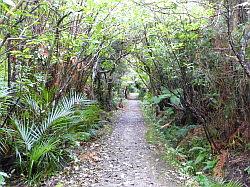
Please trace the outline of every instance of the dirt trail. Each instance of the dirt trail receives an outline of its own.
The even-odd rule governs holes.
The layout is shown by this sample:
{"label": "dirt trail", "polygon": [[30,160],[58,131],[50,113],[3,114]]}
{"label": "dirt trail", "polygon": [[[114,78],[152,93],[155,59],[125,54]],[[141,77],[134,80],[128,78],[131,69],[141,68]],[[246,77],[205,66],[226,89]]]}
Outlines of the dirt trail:
{"label": "dirt trail", "polygon": [[127,105],[118,118],[111,135],[107,138],[102,139],[98,144],[98,142],[93,144],[82,153],[78,153],[78,157],[79,161],[77,166],[75,165],[65,169],[64,173],[57,177],[55,177],[45,186],[53,186],[58,183],[65,184],[62,186],[71,186],[108,187],[115,187],[122,186],[127,187],[131,186],[144,187],[175,187],[184,186],[181,182],[185,178],[178,174],[169,168],[167,168],[165,163],[161,161],[154,152],[154,148],[147,143],[145,139],[146,128],[144,124],[142,115],[139,104],[139,101],[135,100],[128,100]]}

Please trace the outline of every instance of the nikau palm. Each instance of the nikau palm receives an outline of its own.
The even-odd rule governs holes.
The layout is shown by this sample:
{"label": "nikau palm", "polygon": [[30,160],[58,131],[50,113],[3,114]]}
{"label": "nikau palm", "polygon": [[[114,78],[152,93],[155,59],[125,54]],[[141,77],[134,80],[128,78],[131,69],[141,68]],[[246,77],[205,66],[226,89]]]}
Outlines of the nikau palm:
{"label": "nikau palm", "polygon": [[[65,141],[63,138],[65,136],[70,136],[69,134],[75,131],[68,131],[68,127],[69,123],[73,123],[69,120],[61,120],[72,115],[75,111],[74,107],[76,104],[79,105],[86,106],[94,103],[94,101],[88,100],[81,94],[78,94],[74,92],[71,92],[68,97],[64,97],[59,101],[57,105],[54,105],[46,115],[42,114],[42,116],[36,118],[42,121],[36,121],[33,119],[28,119],[24,118],[19,120],[16,116],[13,120],[13,123],[17,131],[14,136],[16,138],[15,147],[17,155],[20,159],[19,160],[19,164],[23,172],[27,174],[30,179],[40,172],[45,171],[54,165],[56,167],[60,165],[61,158],[62,156],[61,151],[57,149],[57,145]],[[41,110],[35,100],[30,97],[28,99],[28,106],[29,106],[36,111],[41,111]],[[41,168],[38,170],[36,169]]]}

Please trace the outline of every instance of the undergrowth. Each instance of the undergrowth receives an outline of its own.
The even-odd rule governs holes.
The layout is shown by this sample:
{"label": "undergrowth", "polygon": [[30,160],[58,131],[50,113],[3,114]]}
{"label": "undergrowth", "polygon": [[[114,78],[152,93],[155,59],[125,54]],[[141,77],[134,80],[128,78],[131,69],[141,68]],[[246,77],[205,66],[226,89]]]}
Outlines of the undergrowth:
{"label": "undergrowth", "polygon": [[88,141],[97,136],[98,136],[98,129],[104,127],[106,123],[102,118],[101,114],[104,113],[94,101],[87,100],[84,95],[72,92],[67,96],[63,97],[56,103],[50,95],[53,95],[49,91],[44,89],[42,94],[38,97],[35,93],[22,96],[18,105],[18,111],[8,122],[8,127],[0,128],[0,133],[1,137],[0,142],[0,148],[1,164],[4,172],[0,172],[0,186],[8,182],[12,186],[23,184],[30,186],[39,185],[39,182],[54,174],[58,170],[62,169],[68,163],[73,159],[71,152],[72,147],[80,146],[82,142]]}
{"label": "undergrowth", "polygon": [[[211,154],[210,148],[208,143],[205,137],[200,134],[198,135],[190,135],[189,132],[193,129],[197,129],[197,126],[193,125],[185,126],[179,126],[173,122],[170,124],[169,122],[167,125],[163,123],[164,119],[155,117],[152,107],[149,106],[147,102],[143,104],[144,113],[144,117],[148,126],[148,130],[146,134],[146,138],[149,143],[154,144],[160,149],[162,150],[162,158],[167,162],[176,167],[181,172],[185,174],[193,176],[194,180],[202,187],[242,187],[241,183],[236,181],[224,181],[221,179],[216,179],[212,177],[213,171],[218,161],[216,156]],[[166,115],[162,118],[168,119],[169,115],[166,111]],[[191,182],[190,186],[194,186],[196,182]]]}

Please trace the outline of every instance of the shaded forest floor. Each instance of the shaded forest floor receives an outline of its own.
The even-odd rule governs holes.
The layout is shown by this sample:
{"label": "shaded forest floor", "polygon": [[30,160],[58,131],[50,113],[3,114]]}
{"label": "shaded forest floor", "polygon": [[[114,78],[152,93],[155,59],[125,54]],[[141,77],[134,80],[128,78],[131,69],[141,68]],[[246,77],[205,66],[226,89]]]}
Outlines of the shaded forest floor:
{"label": "shaded forest floor", "polygon": [[[64,169],[65,170],[50,180],[46,182],[45,186],[99,186],[106,186],[110,187],[115,186],[147,186],[158,187],[162,186],[175,187],[184,186],[187,179],[186,177],[178,173],[159,159],[159,155],[156,155],[154,147],[146,142],[145,138],[146,128],[139,105],[139,101],[135,100],[128,100],[127,104],[117,117],[115,124],[114,122],[113,132],[96,141],[87,143],[75,151],[77,161]],[[133,95],[132,98],[136,98]]]}

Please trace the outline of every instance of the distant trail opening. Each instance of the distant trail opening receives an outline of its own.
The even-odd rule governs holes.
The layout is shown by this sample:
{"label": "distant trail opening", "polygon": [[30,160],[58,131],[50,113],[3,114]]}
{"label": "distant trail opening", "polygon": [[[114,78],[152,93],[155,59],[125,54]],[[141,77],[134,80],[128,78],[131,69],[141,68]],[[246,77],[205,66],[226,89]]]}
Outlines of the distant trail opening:
{"label": "distant trail opening", "polygon": [[139,94],[140,93],[131,93],[128,95],[128,99],[131,100],[138,100]]}

